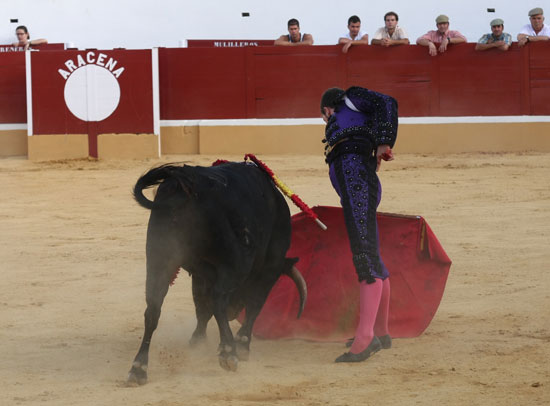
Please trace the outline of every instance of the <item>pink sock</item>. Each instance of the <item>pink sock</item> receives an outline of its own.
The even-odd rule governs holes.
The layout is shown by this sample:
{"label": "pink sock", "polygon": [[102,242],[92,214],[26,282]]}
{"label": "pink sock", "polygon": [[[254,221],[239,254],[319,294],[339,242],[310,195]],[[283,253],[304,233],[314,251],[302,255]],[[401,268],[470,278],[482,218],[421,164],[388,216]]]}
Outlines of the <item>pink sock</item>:
{"label": "pink sock", "polygon": [[382,291],[379,307],[374,326],[374,335],[380,337],[389,334],[388,324],[389,316],[390,290],[390,279],[386,278],[383,282]]}
{"label": "pink sock", "polygon": [[355,338],[350,351],[355,354],[359,353],[365,350],[372,340],[374,335],[373,329],[382,293],[383,283],[381,279],[376,279],[376,283],[368,284],[363,280],[360,284],[360,317],[359,324],[356,330]]}

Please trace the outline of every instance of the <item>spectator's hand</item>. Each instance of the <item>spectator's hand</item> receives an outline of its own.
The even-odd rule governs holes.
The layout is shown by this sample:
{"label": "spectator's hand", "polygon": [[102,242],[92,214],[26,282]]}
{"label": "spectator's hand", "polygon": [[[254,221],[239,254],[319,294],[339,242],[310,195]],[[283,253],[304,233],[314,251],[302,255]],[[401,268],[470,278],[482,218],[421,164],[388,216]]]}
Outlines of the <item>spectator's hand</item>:
{"label": "spectator's hand", "polygon": [[434,43],[430,42],[428,46],[430,56],[436,56],[437,54],[437,50]]}
{"label": "spectator's hand", "polygon": [[376,171],[378,171],[380,167],[381,161],[382,160],[386,161],[390,161],[394,159],[393,153],[392,150],[389,145],[385,144],[383,145],[379,145],[377,148],[376,156],[377,160],[377,164]]}
{"label": "spectator's hand", "polygon": [[342,48],[342,52],[345,53],[347,53],[352,44],[352,41],[348,41],[350,42],[345,43]]}
{"label": "spectator's hand", "polygon": [[381,40],[381,45],[387,47],[391,46],[391,39],[387,38],[385,38]]}
{"label": "spectator's hand", "polygon": [[442,53],[446,51],[448,46],[449,42],[447,38],[445,38],[441,43],[439,48],[439,52]]}
{"label": "spectator's hand", "polygon": [[495,41],[494,44],[495,47],[500,47],[505,45],[505,42],[501,40],[502,41]]}
{"label": "spectator's hand", "polygon": [[525,46],[526,45],[528,41],[527,42],[527,37],[523,36],[525,37],[522,37],[522,38],[518,40],[518,46],[521,47]]}

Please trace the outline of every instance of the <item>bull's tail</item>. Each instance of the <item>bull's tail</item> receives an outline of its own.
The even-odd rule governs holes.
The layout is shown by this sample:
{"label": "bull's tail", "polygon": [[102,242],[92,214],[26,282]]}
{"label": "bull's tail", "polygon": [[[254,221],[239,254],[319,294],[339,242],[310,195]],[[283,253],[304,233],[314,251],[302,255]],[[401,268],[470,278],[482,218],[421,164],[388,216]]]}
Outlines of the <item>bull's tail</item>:
{"label": "bull's tail", "polygon": [[133,193],[135,199],[141,206],[150,210],[157,206],[157,202],[149,200],[143,193],[143,190],[159,185],[164,182],[173,181],[177,188],[188,192],[191,186],[191,181],[187,179],[185,172],[187,167],[167,164],[152,169],[140,177],[134,186]]}

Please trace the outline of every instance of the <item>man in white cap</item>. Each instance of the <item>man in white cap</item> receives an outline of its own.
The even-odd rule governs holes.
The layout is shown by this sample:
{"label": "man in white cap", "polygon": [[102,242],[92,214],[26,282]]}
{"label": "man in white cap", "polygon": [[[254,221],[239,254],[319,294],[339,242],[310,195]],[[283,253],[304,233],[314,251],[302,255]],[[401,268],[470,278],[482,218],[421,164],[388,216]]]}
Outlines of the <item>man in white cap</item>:
{"label": "man in white cap", "polygon": [[517,37],[518,39],[518,45],[521,47],[532,41],[548,41],[550,38],[550,27],[544,24],[544,17],[542,8],[535,8],[530,10],[528,14],[530,20],[530,24],[525,25],[520,31]]}
{"label": "man in white cap", "polygon": [[488,34],[483,35],[479,40],[475,48],[476,51],[481,51],[490,49],[495,48],[499,50],[504,51],[508,50],[512,43],[512,36],[508,33],[503,32],[504,27],[504,23],[502,19],[498,18],[492,20],[490,24],[492,32]]}
{"label": "man in white cap", "polygon": [[[442,53],[446,51],[449,44],[456,44],[466,42],[466,37],[458,31],[449,30],[449,17],[445,15],[439,15],[436,19],[437,30],[432,30],[417,39],[416,43],[419,45],[425,46],[429,48],[429,54],[432,56],[436,56],[438,52]],[[439,47],[435,46],[439,43]]]}

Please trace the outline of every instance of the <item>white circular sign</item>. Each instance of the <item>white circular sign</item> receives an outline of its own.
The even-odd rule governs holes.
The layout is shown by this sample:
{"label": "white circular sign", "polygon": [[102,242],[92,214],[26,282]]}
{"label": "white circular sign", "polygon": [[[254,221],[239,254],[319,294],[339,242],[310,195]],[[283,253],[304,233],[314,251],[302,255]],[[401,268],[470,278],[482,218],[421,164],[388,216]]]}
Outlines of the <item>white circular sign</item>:
{"label": "white circular sign", "polygon": [[84,121],[102,121],[111,115],[116,109],[120,100],[120,87],[118,82],[114,75],[107,69],[97,65],[93,65],[89,64],[77,69],[70,75],[66,81],[64,91],[65,102],[69,110],[78,118]]}

